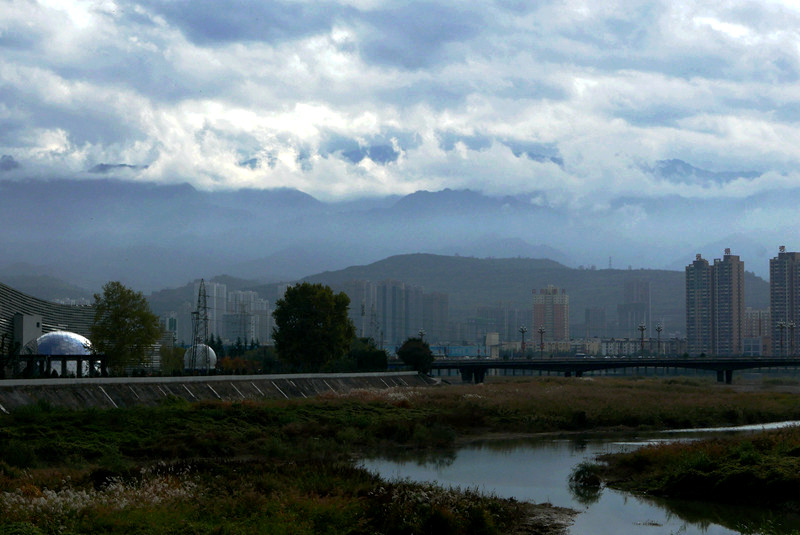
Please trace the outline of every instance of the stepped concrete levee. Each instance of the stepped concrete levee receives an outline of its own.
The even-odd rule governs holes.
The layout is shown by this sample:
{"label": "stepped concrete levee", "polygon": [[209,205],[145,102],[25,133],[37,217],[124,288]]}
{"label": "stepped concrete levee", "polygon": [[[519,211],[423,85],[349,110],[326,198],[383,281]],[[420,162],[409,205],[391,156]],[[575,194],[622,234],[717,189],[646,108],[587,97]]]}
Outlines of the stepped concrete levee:
{"label": "stepped concrete levee", "polygon": [[12,380],[0,380],[0,412],[7,413],[15,409],[40,402],[46,402],[53,406],[74,409],[97,408],[117,408],[141,405],[151,406],[159,404],[171,397],[184,399],[191,402],[211,400],[231,401],[302,398],[329,393],[343,394],[356,389],[381,389],[428,386],[435,383],[434,379],[412,372],[388,372],[382,373],[262,375],[159,377],[134,378],[126,377],[104,378]]}

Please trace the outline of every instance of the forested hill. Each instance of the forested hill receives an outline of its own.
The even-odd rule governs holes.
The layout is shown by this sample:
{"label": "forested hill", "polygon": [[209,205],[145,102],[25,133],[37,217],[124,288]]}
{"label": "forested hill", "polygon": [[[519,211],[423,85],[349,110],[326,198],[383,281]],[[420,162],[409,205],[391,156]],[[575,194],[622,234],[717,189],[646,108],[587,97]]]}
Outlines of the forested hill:
{"label": "forested hill", "polygon": [[[654,319],[663,321],[668,332],[685,330],[685,276],[683,271],[656,270],[574,269],[550,260],[523,258],[486,259],[425,254],[396,255],[368,265],[326,272],[308,277],[304,280],[334,285],[350,280],[368,280],[376,282],[388,279],[394,279],[423,287],[426,292],[446,292],[450,296],[451,318],[462,319],[473,315],[477,306],[506,303],[519,308],[531,308],[531,290],[543,288],[550,284],[566,289],[570,299],[571,324],[578,324],[584,321],[585,309],[589,307],[604,307],[608,318],[616,318],[616,305],[623,302],[625,282],[629,280],[649,280],[651,284],[651,305]],[[766,309],[769,305],[769,283],[749,272],[745,276],[745,306]]]}

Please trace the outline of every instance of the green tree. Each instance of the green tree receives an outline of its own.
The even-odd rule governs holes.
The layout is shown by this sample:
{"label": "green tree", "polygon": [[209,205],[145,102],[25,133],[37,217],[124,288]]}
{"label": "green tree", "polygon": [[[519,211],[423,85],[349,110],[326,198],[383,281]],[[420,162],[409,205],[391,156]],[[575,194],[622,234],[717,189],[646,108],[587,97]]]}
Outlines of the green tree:
{"label": "green tree", "polygon": [[355,361],[356,371],[385,371],[388,366],[388,356],[385,350],[379,349],[372,338],[357,338],[353,340],[348,356]]}
{"label": "green tree", "polygon": [[115,281],[104,284],[102,294],[94,294],[95,315],[90,331],[90,336],[95,352],[107,355],[109,369],[116,374],[123,373],[126,368],[137,367],[145,363],[147,353],[158,340],[161,334],[157,316],[152,312],[147,301],[141,292],[136,292]]}
{"label": "green tree", "polygon": [[278,300],[273,315],[275,325],[272,336],[278,356],[294,370],[315,372],[320,370],[325,364],[339,359],[346,354],[355,335],[355,328],[348,316],[349,299],[345,293],[335,294],[328,286],[304,282],[288,288],[283,298]]}
{"label": "green tree", "polygon": [[181,373],[184,368],[184,356],[187,349],[179,345],[171,347],[165,346],[161,347],[160,351],[161,361],[161,372],[166,375],[175,375]]}
{"label": "green tree", "polygon": [[327,372],[361,372],[386,371],[388,364],[388,356],[385,350],[379,349],[372,338],[353,338],[349,352],[343,357],[334,361],[329,362],[324,366],[323,370]]}
{"label": "green tree", "polygon": [[412,338],[406,340],[397,351],[397,355],[405,364],[410,366],[415,370],[426,374],[430,369],[434,359],[433,354],[428,343],[419,338]]}

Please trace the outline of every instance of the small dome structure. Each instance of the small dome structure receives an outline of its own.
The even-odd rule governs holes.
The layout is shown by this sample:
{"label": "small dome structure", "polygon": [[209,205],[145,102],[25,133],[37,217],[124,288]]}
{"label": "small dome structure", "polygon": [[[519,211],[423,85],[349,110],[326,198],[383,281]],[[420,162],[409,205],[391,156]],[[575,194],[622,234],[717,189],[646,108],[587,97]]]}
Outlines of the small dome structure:
{"label": "small dome structure", "polygon": [[184,355],[184,369],[189,370],[201,370],[205,371],[215,369],[217,361],[217,357],[213,349],[204,344],[198,344],[196,347],[196,353],[195,362],[192,362],[192,352],[193,348],[189,346]]}
{"label": "small dome structure", "polygon": [[22,351],[23,354],[32,355],[61,355],[80,356],[92,354],[92,345],[89,339],[85,337],[75,333],[67,331],[54,331],[42,335],[26,344]]}
{"label": "small dome structure", "polygon": [[[21,351],[21,355],[44,355],[54,357],[88,357],[92,355],[92,345],[89,339],[76,333],[65,331],[54,331],[42,335],[26,344]],[[50,364],[50,368],[37,372],[55,376],[63,374],[75,376],[77,372],[77,359],[66,361],[66,368],[63,367],[63,361],[55,358]],[[90,362],[82,359],[81,370],[83,375],[90,375]],[[92,373],[100,373],[99,365],[95,362],[95,368]]]}

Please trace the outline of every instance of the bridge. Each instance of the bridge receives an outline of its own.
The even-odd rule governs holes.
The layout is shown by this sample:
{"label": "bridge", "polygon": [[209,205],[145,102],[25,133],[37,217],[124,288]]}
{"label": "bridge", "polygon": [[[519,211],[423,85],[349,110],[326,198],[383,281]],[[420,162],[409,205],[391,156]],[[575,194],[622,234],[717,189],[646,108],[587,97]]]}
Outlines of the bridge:
{"label": "bridge", "polygon": [[800,358],[788,357],[734,357],[722,358],[714,357],[694,358],[672,357],[636,357],[610,358],[574,357],[572,358],[537,359],[474,359],[470,358],[454,359],[436,359],[431,366],[432,370],[458,370],[464,382],[480,383],[484,381],[486,373],[489,369],[546,371],[562,374],[566,377],[580,377],[587,372],[617,369],[679,368],[711,371],[717,373],[717,381],[731,384],[734,371],[752,369],[775,368],[800,368]]}

